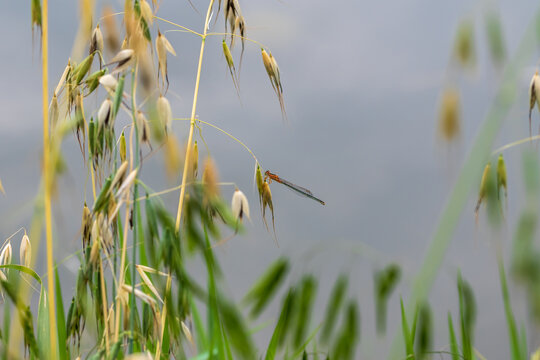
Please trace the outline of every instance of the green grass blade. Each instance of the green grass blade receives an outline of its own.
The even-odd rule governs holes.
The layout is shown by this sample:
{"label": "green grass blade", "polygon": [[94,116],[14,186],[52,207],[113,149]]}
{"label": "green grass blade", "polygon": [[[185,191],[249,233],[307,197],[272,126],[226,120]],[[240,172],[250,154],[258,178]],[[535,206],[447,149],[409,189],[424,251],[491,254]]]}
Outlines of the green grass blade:
{"label": "green grass blade", "polygon": [[3,264],[5,265],[0,265],[0,269],[4,268],[9,269],[13,269],[27,274],[31,276],[41,285],[42,285],[42,281],[40,277],[35,271],[28,267],[20,265],[14,264]]}
{"label": "green grass blade", "polygon": [[519,334],[516,325],[510,302],[510,296],[508,291],[504,266],[502,259],[499,259],[499,273],[503,300],[509,335],[510,345],[510,352],[512,360],[524,360],[521,354]]}
{"label": "green grass blade", "polygon": [[67,346],[67,342],[66,325],[65,316],[61,286],[58,273],[58,269],[59,268],[55,267],[55,282],[56,304],[56,311],[57,321],[56,321],[58,332],[58,342],[59,356],[61,360],[68,360]]}
{"label": "green grass blade", "polygon": [[50,336],[49,317],[49,313],[48,308],[49,302],[47,298],[47,294],[43,287],[42,288],[40,294],[38,309],[37,324],[37,343],[39,351],[43,358],[48,358],[50,351],[49,352],[50,344]]}
{"label": "green grass blade", "polygon": [[457,340],[454,329],[453,322],[450,312],[448,314],[448,321],[449,337],[450,353],[451,351],[452,360],[459,360],[460,358],[459,348]]}
{"label": "green grass blade", "polygon": [[311,314],[316,295],[317,283],[314,277],[309,274],[302,279],[300,287],[299,301],[297,309],[298,313],[296,320],[296,326],[294,338],[294,346],[299,347],[303,343],[306,331],[309,327],[309,323],[311,318]]}
{"label": "green grass blade", "polygon": [[[308,336],[305,341],[296,351],[293,356],[294,360],[295,359],[306,353],[306,349],[307,347],[315,337],[316,335],[319,331],[322,325],[323,324],[319,324]],[[349,334],[352,336],[355,334]]]}
{"label": "green grass blade", "polygon": [[402,334],[406,350],[406,357],[409,358],[414,358],[414,351],[413,342],[411,336],[409,332],[409,326],[407,321],[407,317],[403,302],[403,299],[400,299],[401,313]]}
{"label": "green grass blade", "polygon": [[285,258],[280,258],[270,265],[263,275],[259,278],[249,291],[245,297],[245,301],[248,303],[254,303],[251,312],[251,316],[255,317],[260,314],[275,295],[281,284],[285,279],[289,268],[289,261]]}
{"label": "green grass blade", "polygon": [[335,283],[332,291],[327,305],[325,318],[323,322],[323,327],[319,339],[323,344],[328,344],[334,327],[347,290],[348,283],[348,279],[346,275],[341,275]]}
{"label": "green grass blade", "polygon": [[286,331],[286,326],[289,321],[289,319],[292,315],[291,315],[294,298],[294,290],[290,289],[284,300],[280,316],[273,333],[269,344],[266,353],[265,360],[272,360],[274,359],[278,349],[280,339]]}

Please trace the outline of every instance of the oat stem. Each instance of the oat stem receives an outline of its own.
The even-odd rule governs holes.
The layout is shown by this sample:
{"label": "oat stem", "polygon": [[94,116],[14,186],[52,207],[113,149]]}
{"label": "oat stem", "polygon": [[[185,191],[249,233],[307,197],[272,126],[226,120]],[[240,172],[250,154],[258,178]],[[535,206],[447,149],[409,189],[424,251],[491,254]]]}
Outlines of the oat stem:
{"label": "oat stem", "polygon": [[[200,80],[203,56],[204,55],[205,43],[209,20],[214,0],[210,0],[206,15],[201,43],[200,53],[196,78],[190,124],[189,134],[187,144],[187,149],[185,157],[183,173],[177,213],[175,228],[177,233],[179,232],[183,204],[185,192],[185,187],[191,154],[191,145],[195,124],[195,118],[197,103]],[[160,358],[161,350],[165,328],[165,321],[167,313],[167,297],[165,296],[161,320],[161,329],[155,359],[157,360]],[[168,272],[167,283],[165,295],[170,291],[171,277],[171,271],[169,268]]]}
{"label": "oat stem", "polygon": [[[44,149],[43,164],[44,192],[44,204],[46,232],[47,264],[48,273],[53,275],[53,247],[52,230],[51,207],[51,185],[50,146],[48,109],[49,102],[48,99],[48,0],[43,0],[42,7],[42,101],[43,123],[43,145]],[[50,359],[56,359],[57,345],[57,332],[56,327],[55,304],[54,276],[49,276],[47,281],[48,287],[49,311]]]}

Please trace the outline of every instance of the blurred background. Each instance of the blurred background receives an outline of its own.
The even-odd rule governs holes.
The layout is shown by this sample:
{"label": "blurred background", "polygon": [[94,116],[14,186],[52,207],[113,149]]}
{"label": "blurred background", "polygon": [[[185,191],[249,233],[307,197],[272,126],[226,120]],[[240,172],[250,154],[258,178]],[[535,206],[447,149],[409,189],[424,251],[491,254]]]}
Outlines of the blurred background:
{"label": "blurred background", "polygon": [[[359,300],[361,317],[360,358],[380,358],[386,354],[394,333],[400,329],[399,296],[406,297],[462,164],[492,101],[501,79],[501,67],[490,59],[486,36],[485,14],[490,10],[499,13],[507,57],[511,57],[539,6],[533,1],[510,2],[468,1],[437,2],[424,0],[381,2],[347,1],[269,1],[240,1],[249,36],[270,48],[280,67],[288,121],[282,121],[279,105],[262,64],[259,45],[247,42],[240,75],[240,100],[237,95],[222,55],[221,36],[209,37],[203,65],[198,112],[199,119],[215,124],[241,140],[254,152],[263,167],[311,191],[326,202],[325,207],[272,182],[278,247],[261,220],[254,181],[254,160],[242,146],[209,126],[201,125],[202,135],[219,169],[221,182],[233,182],[247,195],[251,206],[251,222],[246,222],[246,232],[216,249],[225,274],[229,294],[238,301],[269,264],[283,254],[292,260],[293,279],[299,279],[304,272],[312,272],[320,280],[315,320],[321,320],[332,284],[340,273],[350,274],[350,294]],[[30,1],[12,1],[2,4],[0,31],[3,35],[0,62],[0,178],[7,194],[0,196],[0,239],[6,238],[23,226],[28,228],[40,180],[40,159],[42,148],[40,50],[30,23]],[[476,346],[486,358],[500,358],[509,351],[496,259],[494,236],[482,211],[476,224],[474,214],[477,192],[473,190],[430,296],[435,322],[435,350],[448,350],[446,312],[457,312],[456,272],[458,268],[473,287],[479,308],[476,329]],[[68,170],[57,185],[62,189],[53,206],[55,225],[55,257],[58,262],[80,249],[80,217],[84,195],[80,189],[90,190],[77,139],[73,135],[63,146]],[[172,31],[174,26],[159,21],[155,23],[176,49],[177,57],[169,57],[169,97],[175,118],[190,116],[200,39],[190,34]],[[54,0],[49,3],[51,93],[68,61],[78,26],[79,9],[76,1]],[[518,97],[495,142],[495,148],[528,136],[528,85],[538,63],[537,44],[530,44],[535,54],[519,72]],[[500,237],[508,261],[511,240],[524,199],[520,147],[505,152],[509,186],[508,205]],[[388,336],[376,336],[374,314],[373,273],[394,261],[403,267],[402,281],[388,303]],[[450,85],[459,91],[461,103],[460,132],[449,142],[438,136],[439,108],[443,89]],[[207,1],[192,0],[197,12],[185,1],[162,1],[157,15],[201,32]],[[458,27],[464,19],[473,25],[475,60],[467,69],[457,71],[451,60]],[[166,178],[162,153],[146,159],[141,178],[157,191],[177,185],[181,178]],[[510,285],[519,324],[527,319],[526,303],[520,286]],[[78,264],[73,257],[62,262],[66,295],[74,281]],[[181,144],[187,140],[188,123],[177,120],[172,127]],[[279,300],[260,319],[270,321],[277,319]],[[266,345],[272,330],[271,325],[257,335],[258,344]],[[102,94],[87,98],[86,109],[98,109]],[[122,1],[96,1],[97,14],[105,2],[121,12]],[[170,209],[176,209],[177,192],[162,197]],[[210,31],[223,32],[222,15]],[[223,186],[222,195],[231,198],[235,187]],[[539,116],[533,111],[533,129],[538,128]],[[202,156],[207,153],[196,131]],[[238,65],[239,46],[233,52]],[[194,273],[203,265],[193,262]]]}

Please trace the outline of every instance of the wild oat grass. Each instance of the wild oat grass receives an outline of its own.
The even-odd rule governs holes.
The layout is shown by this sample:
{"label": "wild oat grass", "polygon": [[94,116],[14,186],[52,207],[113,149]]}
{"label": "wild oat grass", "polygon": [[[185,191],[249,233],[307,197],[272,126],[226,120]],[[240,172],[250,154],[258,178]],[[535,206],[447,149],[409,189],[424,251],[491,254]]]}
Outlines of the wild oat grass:
{"label": "wild oat grass", "polygon": [[[47,0],[31,0],[31,26],[39,31],[43,78],[43,178],[31,232],[21,228],[0,245],[0,293],[4,300],[4,325],[0,334],[1,358],[62,359],[276,359],[357,359],[361,325],[360,307],[348,285],[354,274],[340,274],[329,296],[323,321],[315,312],[319,282],[313,274],[290,275],[291,261],[284,257],[275,260],[237,305],[225,293],[224,277],[214,252],[215,247],[243,231],[244,218],[251,220],[249,198],[233,183],[220,183],[218,165],[198,145],[195,129],[204,123],[241,145],[253,157],[260,216],[268,232],[277,240],[273,198],[270,186],[272,179],[325,205],[307,189],[295,185],[264,169],[252,150],[243,142],[211,121],[197,118],[202,69],[206,46],[215,46],[209,39],[222,37],[221,50],[236,93],[241,97],[240,76],[243,56],[252,56],[249,43],[261,48],[262,66],[279,101],[282,118],[287,120],[281,74],[275,57],[268,47],[247,36],[247,26],[238,0],[209,0],[201,33],[159,16],[158,1],[126,0],[122,9],[106,7],[92,14],[92,2],[83,0],[82,30],[73,48],[89,49],[69,59],[49,102]],[[447,316],[449,338],[446,350],[434,350],[434,316],[426,299],[473,183],[480,188],[475,212],[478,217],[484,202],[495,221],[501,222],[503,188],[506,202],[509,178],[502,152],[538,138],[531,137],[503,146],[490,155],[491,144],[504,117],[515,97],[515,75],[530,51],[535,26],[530,27],[515,57],[506,65],[500,92],[464,168],[407,301],[401,300],[401,319],[401,330],[390,358],[427,359],[434,355],[455,359],[482,358],[474,343],[476,314],[480,311],[472,288],[459,272],[454,295],[459,305],[459,314]],[[55,264],[52,210],[57,181],[65,167],[61,144],[69,136],[76,136],[92,190],[73,221],[80,222],[81,250],[75,255],[80,262],[74,293],[65,293]],[[201,40],[190,116],[181,118],[174,115],[170,104],[168,64],[176,60],[175,39],[168,40],[158,26],[176,28]],[[530,199],[518,227],[512,271],[524,281],[533,314],[540,320],[539,252],[532,241],[540,212],[538,204]],[[384,337],[387,324],[387,306],[403,275],[398,264],[392,263],[375,272],[373,292],[377,334]],[[511,306],[503,260],[499,257],[499,274],[512,359],[527,360],[529,352],[525,330],[519,330]],[[447,86],[442,98],[439,122],[440,133],[446,141],[456,138],[462,129],[459,90]],[[476,43],[471,18],[459,24],[451,59],[464,69],[475,66]],[[154,192],[144,181],[144,162],[161,153],[171,179],[180,182],[170,189]],[[281,292],[281,308],[271,321],[272,334],[265,348],[256,348],[252,325]],[[488,43],[493,62],[502,67],[506,61],[500,21],[494,11],[487,15]],[[532,199],[540,195],[538,157],[527,152],[524,158],[526,190]],[[38,274],[34,270],[42,225],[46,234],[46,273]],[[189,272],[187,259],[199,256],[206,267],[206,282],[200,285]],[[530,125],[540,83],[537,72],[530,82],[529,121]],[[190,121],[187,139],[177,139],[174,120]],[[179,191],[176,209],[168,208],[160,196]],[[235,185],[231,201],[223,199],[223,186]],[[210,32],[221,13],[224,32]],[[85,106],[90,95],[99,99],[96,109]],[[19,249],[19,265],[14,262],[13,249]],[[30,289],[37,289],[40,299],[33,299]],[[67,311],[63,306],[63,295],[70,299]],[[181,53],[184,58],[198,54]]]}

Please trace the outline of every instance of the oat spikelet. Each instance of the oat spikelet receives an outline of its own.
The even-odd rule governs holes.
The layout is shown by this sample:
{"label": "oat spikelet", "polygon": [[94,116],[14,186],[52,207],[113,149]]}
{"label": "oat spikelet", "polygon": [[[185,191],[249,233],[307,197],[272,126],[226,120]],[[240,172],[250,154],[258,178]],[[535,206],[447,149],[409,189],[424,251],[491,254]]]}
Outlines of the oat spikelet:
{"label": "oat spikelet", "polygon": [[504,188],[505,194],[505,198],[507,198],[507,175],[505,162],[502,154],[500,154],[498,159],[497,166],[497,194],[499,198],[501,188]]}
{"label": "oat spikelet", "polygon": [[439,117],[439,132],[441,137],[447,141],[450,141],[454,139],[459,135],[460,129],[460,107],[459,94],[456,90],[449,88],[444,91],[442,98]]}
{"label": "oat spikelet", "polygon": [[262,202],[264,185],[263,180],[262,172],[259,164],[258,162],[256,163],[255,180],[257,187],[259,201],[259,205],[260,205],[262,210]]}
{"label": "oat spikelet", "polygon": [[[11,264],[12,258],[12,248],[11,243],[9,240],[4,246],[1,251],[0,254],[0,265],[7,265]],[[6,269],[4,273],[8,274],[8,269]]]}
{"label": "oat spikelet", "polygon": [[204,186],[204,190],[205,194],[208,199],[212,199],[219,196],[220,193],[218,184],[219,180],[217,169],[214,162],[209,156],[205,161],[204,166],[204,170],[202,176],[202,182]]}
{"label": "oat spikelet", "polygon": [[103,53],[104,45],[104,41],[102,33],[100,29],[99,24],[97,24],[97,25],[92,32],[89,50],[89,54],[92,54],[97,51],[101,54]]}
{"label": "oat spikelet", "polygon": [[236,219],[242,220],[244,214],[250,220],[250,215],[249,206],[247,198],[242,191],[236,188],[232,198],[231,204],[231,208],[232,212]]}
{"label": "oat spikelet", "polygon": [[123,130],[120,138],[119,151],[121,161],[124,162],[126,161],[126,150],[127,152],[126,145],[126,141],[124,133],[124,131]]}
{"label": "oat spikelet", "polygon": [[133,49],[123,49],[115,55],[111,61],[104,66],[113,65],[117,65],[110,74],[115,74],[123,71],[127,69],[131,66],[133,61],[135,57]]}
{"label": "oat spikelet", "polygon": [[30,267],[31,263],[31,251],[32,253],[31,244],[29,238],[26,233],[25,233],[21,241],[19,254],[20,260],[20,265],[27,266],[25,267]]}
{"label": "oat spikelet", "polygon": [[157,104],[157,113],[163,127],[166,132],[170,132],[172,129],[172,112],[171,107],[169,101],[165,97],[161,95],[158,99]]}
{"label": "oat spikelet", "polygon": [[113,124],[112,117],[112,110],[113,104],[111,100],[107,98],[103,102],[98,111],[98,125],[100,129],[111,126],[111,128]]}
{"label": "oat spikelet", "polygon": [[53,93],[53,95],[49,108],[49,116],[51,127],[51,132],[54,134],[55,129],[58,122],[59,116],[59,111],[57,98],[56,93]]}
{"label": "oat spikelet", "polygon": [[263,64],[269,77],[272,87],[278,98],[280,105],[283,120],[287,120],[287,117],[285,109],[283,94],[283,89],[281,84],[279,68],[275,59],[271,53],[266,52],[266,50],[261,48],[261,52],[262,56]]}
{"label": "oat spikelet", "polygon": [[158,72],[158,79],[160,73],[163,84],[166,80],[166,87],[168,90],[169,84],[167,68],[167,52],[169,52],[174,56],[176,56],[176,52],[170,43],[162,33],[158,29],[158,36],[155,43],[156,51],[158,59],[158,63],[159,67]]}
{"label": "oat spikelet", "polygon": [[141,14],[144,19],[148,24],[148,25],[152,25],[153,23],[153,14],[152,10],[150,6],[146,0],[141,0],[140,3]]}
{"label": "oat spikelet", "polygon": [[118,83],[115,77],[110,74],[106,74],[99,78],[99,83],[105,88],[107,92],[113,96],[116,91],[116,86],[117,88]]}
{"label": "oat spikelet", "polygon": [[223,39],[222,44],[223,51],[227,64],[234,85],[238,95],[239,97],[240,90],[239,92],[238,78],[235,67],[233,58],[230,50],[225,40],[226,39]]}
{"label": "oat spikelet", "polygon": [[171,179],[176,177],[180,171],[181,164],[182,160],[181,155],[181,151],[178,142],[174,136],[168,136],[165,140],[165,153],[164,151],[165,159],[165,168],[168,175]]}
{"label": "oat spikelet", "polygon": [[272,196],[269,185],[267,181],[264,181],[263,184],[262,207],[262,214],[264,223],[268,231],[269,231],[268,226],[265,215],[266,215],[266,206],[267,208],[267,205],[271,212],[272,217],[272,221],[274,236],[277,245],[277,239],[275,236],[275,229],[274,212],[272,200]]}
{"label": "oat spikelet", "polygon": [[198,173],[198,160],[199,156],[198,145],[197,141],[194,141],[193,148],[191,154],[191,161],[192,175],[193,180],[197,177]]}
{"label": "oat spikelet", "polygon": [[481,180],[480,187],[477,204],[475,208],[475,216],[478,220],[478,215],[481,204],[487,194],[487,189],[489,173],[491,169],[491,164],[492,163],[488,162],[484,169]]}
{"label": "oat spikelet", "polygon": [[145,143],[149,141],[149,133],[150,129],[149,128],[148,121],[142,111],[138,110],[136,117],[136,121],[139,138],[140,143]]}
{"label": "oat spikelet", "polygon": [[82,245],[83,252],[86,252],[86,249],[90,242],[91,232],[92,220],[92,216],[90,210],[87,206],[85,202],[84,204],[82,218],[81,223]]}

